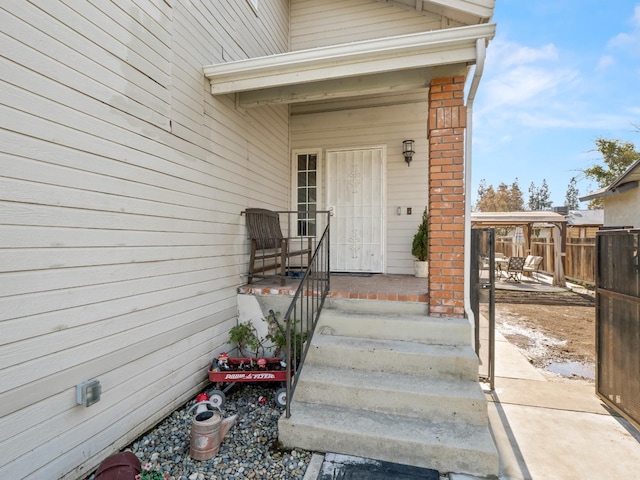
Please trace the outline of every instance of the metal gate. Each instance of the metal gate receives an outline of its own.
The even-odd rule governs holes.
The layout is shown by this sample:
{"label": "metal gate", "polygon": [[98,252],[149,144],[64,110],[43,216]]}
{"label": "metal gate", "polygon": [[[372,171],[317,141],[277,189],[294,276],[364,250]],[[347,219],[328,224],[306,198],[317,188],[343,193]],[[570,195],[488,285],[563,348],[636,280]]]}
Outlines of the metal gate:
{"label": "metal gate", "polygon": [[599,397],[609,406],[640,428],[640,271],[638,254],[640,230],[611,230],[598,232],[596,239],[596,357],[596,390]]}
{"label": "metal gate", "polygon": [[493,228],[471,229],[471,267],[470,278],[471,286],[470,290],[471,306],[475,320],[475,350],[480,360],[479,376],[481,381],[489,383],[490,389],[494,390],[495,352],[495,234]]}

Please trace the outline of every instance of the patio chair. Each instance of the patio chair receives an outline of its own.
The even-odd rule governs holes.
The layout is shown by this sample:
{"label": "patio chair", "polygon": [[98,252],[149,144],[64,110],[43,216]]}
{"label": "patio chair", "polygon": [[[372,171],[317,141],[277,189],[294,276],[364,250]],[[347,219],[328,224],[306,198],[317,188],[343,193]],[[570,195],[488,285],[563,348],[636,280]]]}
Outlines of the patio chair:
{"label": "patio chair", "polygon": [[528,255],[525,260],[523,268],[523,274],[528,276],[531,278],[535,278],[535,280],[539,282],[539,278],[533,276],[533,273],[539,271],[543,258],[542,256],[534,256]]}
{"label": "patio chair", "polygon": [[525,257],[510,257],[505,271],[506,275],[505,281],[512,280],[516,282],[521,282],[524,265],[525,261]]}
{"label": "patio chair", "polygon": [[300,249],[291,250],[291,239],[283,237],[278,213],[266,209],[256,208],[245,209],[246,221],[251,244],[251,251],[249,264],[248,283],[252,283],[254,277],[265,278],[264,272],[273,270],[275,276],[279,277],[281,285],[285,285],[288,259],[298,256],[302,262],[306,255],[306,266],[310,263],[312,252],[312,241],[310,237],[306,239],[300,239]]}

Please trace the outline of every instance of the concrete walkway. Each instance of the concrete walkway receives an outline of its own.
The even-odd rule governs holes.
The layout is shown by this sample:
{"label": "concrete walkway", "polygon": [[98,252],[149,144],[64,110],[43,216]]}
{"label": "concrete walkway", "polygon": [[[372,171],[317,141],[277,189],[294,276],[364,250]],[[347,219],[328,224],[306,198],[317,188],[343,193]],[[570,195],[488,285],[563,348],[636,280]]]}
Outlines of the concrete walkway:
{"label": "concrete walkway", "polygon": [[[623,418],[613,415],[596,396],[594,383],[550,380],[528,362],[526,358],[497,331],[496,340],[496,372],[495,391],[487,394],[490,424],[500,455],[501,463],[501,479],[507,480],[590,479],[639,479],[640,457],[640,434]],[[451,476],[455,479],[465,476]]]}

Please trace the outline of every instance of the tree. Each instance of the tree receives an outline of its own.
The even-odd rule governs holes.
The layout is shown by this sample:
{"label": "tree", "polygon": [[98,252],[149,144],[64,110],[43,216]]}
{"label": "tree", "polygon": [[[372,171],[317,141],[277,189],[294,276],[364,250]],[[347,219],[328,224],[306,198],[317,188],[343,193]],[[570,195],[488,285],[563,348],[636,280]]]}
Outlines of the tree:
{"label": "tree", "polygon": [[528,209],[532,211],[536,211],[549,210],[552,206],[553,203],[550,198],[550,193],[548,185],[545,178],[543,181],[541,187],[537,187],[533,181],[529,188],[529,192]]}
{"label": "tree", "polygon": [[498,185],[497,189],[494,189],[493,185],[487,185],[485,179],[481,180],[478,190],[478,198],[476,204],[476,210],[486,212],[517,211],[523,210],[524,204],[522,193],[519,187],[517,177],[510,187],[503,182]]}
{"label": "tree", "polygon": [[565,206],[567,206],[569,210],[577,210],[579,207],[579,191],[576,185],[577,182],[576,177],[572,177],[567,188],[565,199]]}
{"label": "tree", "polygon": [[[583,170],[582,172],[586,178],[595,181],[600,188],[607,187],[623,174],[630,165],[640,157],[640,153],[635,148],[634,144],[630,142],[623,142],[617,139],[613,140],[599,138],[595,140],[596,148],[602,156],[603,164],[597,164]],[[591,209],[603,208],[603,204],[602,199],[598,198],[591,201],[588,207]]]}

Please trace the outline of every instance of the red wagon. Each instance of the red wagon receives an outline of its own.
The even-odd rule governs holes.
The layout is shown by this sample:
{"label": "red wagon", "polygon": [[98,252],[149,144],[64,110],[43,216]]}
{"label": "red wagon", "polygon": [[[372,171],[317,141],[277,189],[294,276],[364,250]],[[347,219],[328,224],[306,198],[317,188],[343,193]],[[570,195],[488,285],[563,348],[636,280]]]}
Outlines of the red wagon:
{"label": "red wagon", "polygon": [[[225,401],[225,393],[238,382],[279,382],[284,384],[287,375],[286,366],[282,357],[261,358],[249,357],[228,357],[227,353],[223,353],[213,360],[208,370],[209,380],[217,387],[209,392],[209,399],[214,405],[221,407]],[[282,387],[276,392],[275,403],[280,406],[286,406],[286,388]]]}

